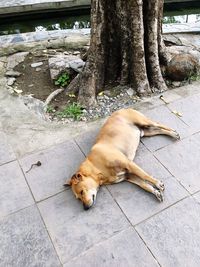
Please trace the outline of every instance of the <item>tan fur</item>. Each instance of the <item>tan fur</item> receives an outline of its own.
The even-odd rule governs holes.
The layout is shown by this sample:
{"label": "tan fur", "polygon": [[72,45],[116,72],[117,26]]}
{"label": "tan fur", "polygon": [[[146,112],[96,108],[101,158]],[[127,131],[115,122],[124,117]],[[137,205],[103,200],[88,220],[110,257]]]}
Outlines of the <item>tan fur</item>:
{"label": "tan fur", "polygon": [[70,182],[66,182],[66,184],[70,184],[75,195],[78,198],[82,201],[85,209],[90,208],[95,202],[97,190],[101,185],[108,184],[112,184],[126,180],[139,186],[145,190],[152,193],[161,201],[163,200],[163,196],[162,192],[164,189],[164,184],[160,181],[148,174],[137,165],[133,161],[141,136],[151,136],[161,134],[168,135],[174,138],[178,139],[180,138],[177,132],[161,124],[152,121],[139,112],[132,109],[122,109],[112,114],[108,119],[100,131],[95,143],[87,157],[80,166],[75,175],[71,178]]}

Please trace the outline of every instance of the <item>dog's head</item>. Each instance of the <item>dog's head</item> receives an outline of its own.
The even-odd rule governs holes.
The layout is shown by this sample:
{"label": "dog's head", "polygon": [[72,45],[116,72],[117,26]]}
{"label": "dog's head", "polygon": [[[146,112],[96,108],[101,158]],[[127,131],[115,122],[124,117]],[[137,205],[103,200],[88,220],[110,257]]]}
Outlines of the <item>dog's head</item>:
{"label": "dog's head", "polygon": [[82,201],[84,209],[87,210],[95,204],[97,192],[99,187],[99,184],[91,177],[84,176],[84,175],[79,172],[72,176],[70,180],[65,182],[64,186],[68,186],[68,185],[72,187],[72,190],[76,197]]}

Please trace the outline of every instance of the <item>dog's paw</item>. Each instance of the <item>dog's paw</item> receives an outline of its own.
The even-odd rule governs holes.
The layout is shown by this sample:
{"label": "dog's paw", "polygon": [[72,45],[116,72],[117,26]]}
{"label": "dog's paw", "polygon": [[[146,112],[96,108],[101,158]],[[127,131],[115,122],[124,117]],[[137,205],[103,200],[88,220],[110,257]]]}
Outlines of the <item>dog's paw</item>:
{"label": "dog's paw", "polygon": [[180,136],[178,132],[174,131],[173,134],[174,132],[174,137],[176,140],[180,140]]}
{"label": "dog's paw", "polygon": [[156,184],[156,188],[161,191],[164,191],[165,189],[164,183],[162,181],[158,181]]}
{"label": "dog's paw", "polygon": [[162,202],[163,202],[164,198],[163,194],[160,190],[156,190],[155,188],[154,194],[159,201]]}

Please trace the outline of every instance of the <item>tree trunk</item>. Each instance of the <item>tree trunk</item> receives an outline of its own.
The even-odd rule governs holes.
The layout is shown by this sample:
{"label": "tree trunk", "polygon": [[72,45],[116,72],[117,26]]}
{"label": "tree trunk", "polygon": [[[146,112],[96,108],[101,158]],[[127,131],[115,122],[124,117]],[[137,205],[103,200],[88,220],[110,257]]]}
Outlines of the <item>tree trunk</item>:
{"label": "tree trunk", "polygon": [[166,90],[166,85],[161,74],[160,61],[167,63],[167,56],[165,47],[161,35],[163,0],[92,0],[91,13],[91,42],[86,63],[83,71],[76,80],[75,87],[78,87],[79,91],[78,100],[82,105],[87,106],[94,104],[96,100],[96,95],[107,85],[117,81],[118,83],[131,86],[139,95],[146,95],[155,90],[161,91]]}

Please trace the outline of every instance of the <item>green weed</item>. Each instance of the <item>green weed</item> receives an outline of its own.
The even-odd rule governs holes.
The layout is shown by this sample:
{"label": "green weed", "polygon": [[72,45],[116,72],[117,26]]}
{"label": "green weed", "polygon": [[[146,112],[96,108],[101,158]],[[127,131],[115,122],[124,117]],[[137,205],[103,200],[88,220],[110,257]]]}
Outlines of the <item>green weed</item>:
{"label": "green weed", "polygon": [[70,77],[68,73],[64,73],[60,75],[55,82],[55,85],[60,85],[58,86],[64,87],[68,85],[70,81]]}
{"label": "green weed", "polygon": [[75,120],[79,120],[81,117],[83,113],[83,109],[79,104],[74,102],[75,103],[70,104],[63,109],[63,110],[56,113],[59,117],[64,118],[73,118]]}
{"label": "green weed", "polygon": [[193,74],[189,76],[188,80],[191,81],[196,81],[200,80],[200,73],[193,73]]}
{"label": "green weed", "polygon": [[49,113],[53,113],[54,112],[54,108],[51,106],[47,106],[46,112]]}

